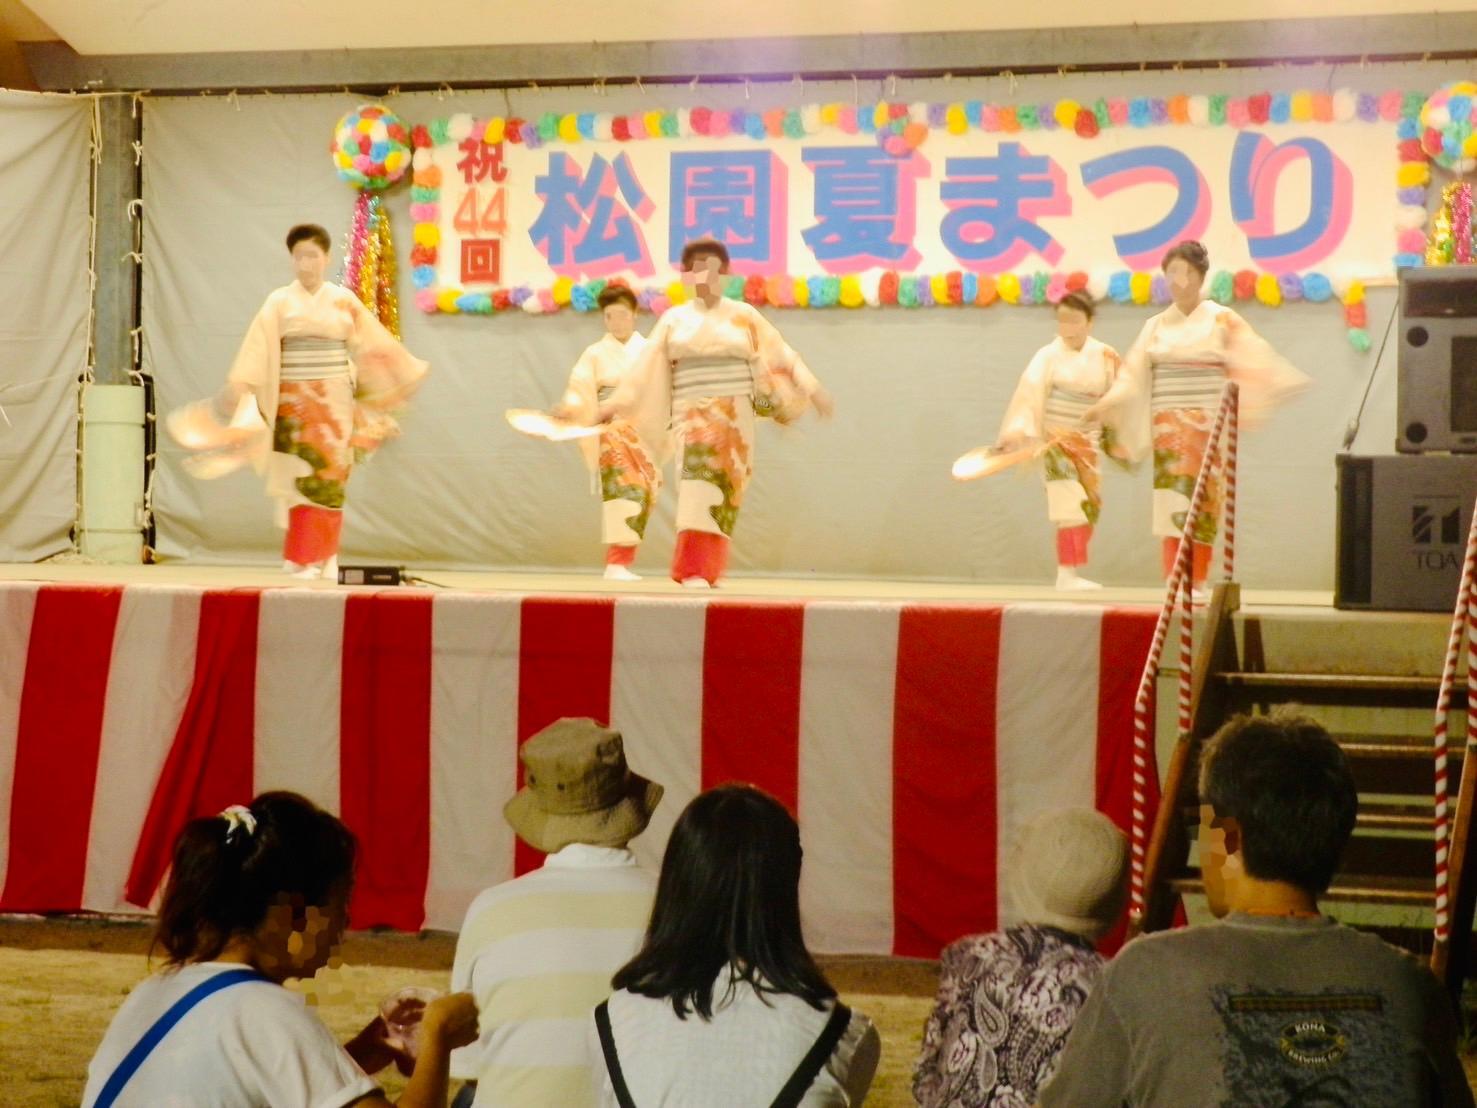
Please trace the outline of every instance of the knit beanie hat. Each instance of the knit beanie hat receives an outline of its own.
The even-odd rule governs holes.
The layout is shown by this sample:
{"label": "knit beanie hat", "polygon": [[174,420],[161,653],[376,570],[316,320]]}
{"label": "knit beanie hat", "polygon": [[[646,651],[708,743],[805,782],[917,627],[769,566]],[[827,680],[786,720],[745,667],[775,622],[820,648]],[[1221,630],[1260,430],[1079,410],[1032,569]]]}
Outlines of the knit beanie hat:
{"label": "knit beanie hat", "polygon": [[1024,826],[1019,837],[1011,881],[1013,897],[1021,922],[1051,927],[1093,939],[1111,929],[1123,908],[1128,852],[1126,837],[1106,815],[1090,808],[1067,808],[1040,813]]}

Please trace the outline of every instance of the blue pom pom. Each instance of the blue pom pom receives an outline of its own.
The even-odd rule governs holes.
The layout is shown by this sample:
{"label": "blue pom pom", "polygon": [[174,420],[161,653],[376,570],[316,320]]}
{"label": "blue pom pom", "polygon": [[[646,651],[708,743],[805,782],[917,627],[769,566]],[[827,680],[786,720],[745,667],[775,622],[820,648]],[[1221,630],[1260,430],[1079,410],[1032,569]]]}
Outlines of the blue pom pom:
{"label": "blue pom pom", "polygon": [[1411,253],[1397,253],[1394,257],[1394,264],[1397,269],[1405,268],[1420,267],[1423,263],[1422,255]]}
{"label": "blue pom pom", "polygon": [[1470,97],[1465,95],[1453,95],[1448,102],[1448,109],[1452,121],[1469,120],[1472,108],[1472,101]]}
{"label": "blue pom pom", "polygon": [[873,134],[877,131],[873,108],[864,106],[857,109],[858,132],[866,134]]}
{"label": "blue pom pom", "polygon": [[593,140],[595,136],[595,113],[586,112],[577,114],[576,121],[576,128],[581,137],[587,140]]}
{"label": "blue pom pom", "polygon": [[808,297],[808,302],[811,307],[823,307],[827,306],[825,298],[825,279],[818,276],[812,276],[807,279]]}
{"label": "blue pom pom", "polygon": [[1402,141],[1419,138],[1421,134],[1421,129],[1418,119],[1404,116],[1397,124],[1396,133],[1398,139]]}
{"label": "blue pom pom", "polygon": [[1269,120],[1274,123],[1287,123],[1290,119],[1290,94],[1284,92],[1272,95],[1269,111]]}
{"label": "blue pom pom", "polygon": [[762,117],[758,113],[746,114],[744,129],[746,134],[752,139],[759,140],[766,137],[766,131]]}
{"label": "blue pom pom", "polygon": [[413,286],[417,289],[424,289],[432,287],[435,283],[436,277],[435,267],[430,266],[417,266],[412,268],[411,274]]}
{"label": "blue pom pom", "polygon": [[1129,106],[1129,122],[1132,127],[1147,127],[1151,121],[1150,107],[1147,98],[1138,97],[1131,100]]}
{"label": "blue pom pom", "polygon": [[978,278],[975,273],[966,271],[962,274],[961,287],[961,298],[963,302],[972,304],[978,296]]}
{"label": "blue pom pom", "polygon": [[1311,302],[1320,303],[1330,299],[1333,291],[1331,283],[1328,277],[1321,273],[1313,272],[1304,276],[1302,284],[1302,292],[1305,299]]}
{"label": "blue pom pom", "polygon": [[1121,304],[1126,304],[1132,302],[1131,284],[1130,286],[1131,273],[1127,271],[1119,271],[1112,274],[1109,280],[1108,295],[1114,302]]}
{"label": "blue pom pom", "polygon": [[967,123],[972,127],[977,128],[981,126],[983,105],[981,101],[967,101],[964,106]]}

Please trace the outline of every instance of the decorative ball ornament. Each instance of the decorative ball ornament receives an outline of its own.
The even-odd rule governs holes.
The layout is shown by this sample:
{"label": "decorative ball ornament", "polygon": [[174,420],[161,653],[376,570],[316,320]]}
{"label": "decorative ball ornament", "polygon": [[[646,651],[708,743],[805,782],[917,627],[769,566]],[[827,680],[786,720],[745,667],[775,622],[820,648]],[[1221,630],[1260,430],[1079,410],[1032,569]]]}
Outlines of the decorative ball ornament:
{"label": "decorative ball ornament", "polygon": [[363,105],[345,113],[336,124],[330,150],[337,171],[342,179],[359,190],[381,190],[398,181],[411,166],[410,131],[394,113],[379,105]]}
{"label": "decorative ball ornament", "polygon": [[1437,165],[1461,175],[1477,171],[1477,83],[1470,81],[1458,81],[1439,88],[1425,102],[1419,115],[1421,148]]}

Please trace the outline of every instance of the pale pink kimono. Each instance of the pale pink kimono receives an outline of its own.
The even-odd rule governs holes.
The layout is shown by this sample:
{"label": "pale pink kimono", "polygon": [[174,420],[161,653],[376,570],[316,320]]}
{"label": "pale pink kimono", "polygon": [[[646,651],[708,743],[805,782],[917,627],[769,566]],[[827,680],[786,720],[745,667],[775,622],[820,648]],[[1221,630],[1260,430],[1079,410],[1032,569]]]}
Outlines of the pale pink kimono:
{"label": "pale pink kimono", "polygon": [[[645,438],[672,429],[671,441],[680,456],[677,514],[678,540],[671,573],[676,580],[699,576],[715,583],[726,565],[727,548],[752,470],[756,397],[787,420],[795,418],[821,386],[819,381],[769,321],[748,303],[725,298],[710,307],[699,298],[668,309],[656,324],[643,351],[610,401],[618,413],[634,423]],[[686,358],[727,373],[712,395],[673,392]]]}
{"label": "pale pink kimono", "polygon": [[[602,540],[608,547],[607,562],[628,565],[642,539],[662,481],[659,461],[666,432],[665,427],[648,427],[646,438],[632,421],[617,418],[598,437],[578,440],[587,465],[597,482],[602,501]],[[637,331],[623,343],[608,333],[585,349],[572,371],[560,404],[573,422],[590,425],[597,421],[600,400],[614,393],[646,345],[646,339]]]}

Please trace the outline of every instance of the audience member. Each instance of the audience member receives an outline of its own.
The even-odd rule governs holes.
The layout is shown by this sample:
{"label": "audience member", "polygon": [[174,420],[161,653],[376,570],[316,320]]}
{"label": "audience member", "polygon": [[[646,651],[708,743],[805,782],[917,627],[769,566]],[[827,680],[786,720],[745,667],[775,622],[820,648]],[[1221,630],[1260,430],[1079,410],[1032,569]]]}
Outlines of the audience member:
{"label": "audience member", "polygon": [[[260,1105],[387,1108],[390,1103],[367,1073],[410,1060],[390,1045],[388,1030],[378,1017],[344,1048],[298,995],[281,986],[288,977],[310,977],[330,961],[345,931],[357,842],[340,820],[295,793],[270,792],[215,816],[191,820],[179,834],[160,909],[155,944],[166,952],[169,965],[134,988],[115,1015],[91,1063],[83,1103],[86,1108],[157,1108],[161,1105],[189,1105],[193,1108],[245,1108]],[[470,995],[441,996],[424,1007],[410,1082],[397,1103],[404,1108],[445,1108],[450,1050],[476,1038],[476,1010]]]}
{"label": "audience member", "polygon": [[478,1001],[481,1031],[478,1043],[453,1055],[453,1075],[472,1079],[455,1103],[525,1108],[544,1105],[574,1108],[593,1103],[585,1029],[591,1009],[610,994],[612,974],[638,950],[651,912],[656,876],[638,867],[626,844],[645,829],[664,789],[628,770],[621,734],[589,719],[561,719],[529,739],[520,749],[525,785],[504,808],[504,816],[520,839],[548,855],[541,868],[482,892],[470,907],[458,939],[452,977],[453,988],[470,990]]}
{"label": "audience member", "polygon": [[1055,1076],[1040,1094],[1043,1107],[1226,1105],[1472,1106],[1473,1099],[1458,1060],[1451,1003],[1426,967],[1372,935],[1347,928],[1320,914],[1316,899],[1329,887],[1355,823],[1358,796],[1344,753],[1318,722],[1282,713],[1230,720],[1204,748],[1200,773],[1200,858],[1209,905],[1219,922],[1146,936],[1129,943],[1105,970],[1070,1034]]}
{"label": "audience member", "polygon": [[1054,1069],[1068,1033],[1100,973],[1103,961],[1092,943],[1113,926],[1121,914],[1128,853],[1125,837],[1107,816],[1091,809],[1079,808],[1041,813],[1024,827],[1015,854],[1010,883],[1019,923],[995,933],[962,937],[943,951],[937,1004],[927,1023],[913,1091],[921,1108],[981,1108],[998,1105],[1030,1105]]}
{"label": "audience member", "polygon": [[614,976],[615,994],[598,1007],[589,1027],[595,1081],[603,1106],[707,1105],[842,1106],[862,1104],[880,1057],[880,1037],[868,1019],[843,1007],[803,942],[799,906],[799,882],[802,854],[797,823],[777,800],[751,787],[727,785],[700,795],[681,813],[666,849],[650,924],[640,953]]}

